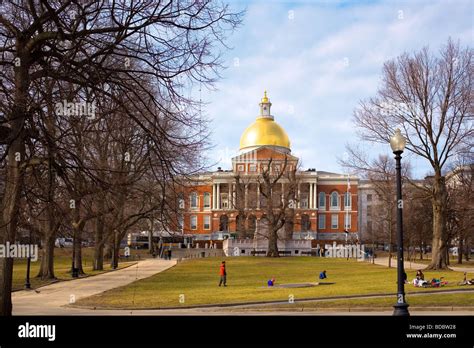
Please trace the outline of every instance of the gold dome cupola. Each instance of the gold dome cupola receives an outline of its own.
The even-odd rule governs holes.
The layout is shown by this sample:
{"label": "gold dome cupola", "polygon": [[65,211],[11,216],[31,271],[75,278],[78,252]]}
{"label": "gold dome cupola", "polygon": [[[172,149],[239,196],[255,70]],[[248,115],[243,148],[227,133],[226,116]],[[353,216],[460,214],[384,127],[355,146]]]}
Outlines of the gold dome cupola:
{"label": "gold dome cupola", "polygon": [[274,117],[272,116],[270,111],[272,104],[269,99],[265,90],[264,95],[259,104],[260,108],[260,115],[256,117],[256,121],[247,128],[242,135],[240,141],[240,150],[243,151],[251,150],[261,146],[275,146],[289,153],[291,151],[289,138],[286,132],[279,124],[274,121]]}

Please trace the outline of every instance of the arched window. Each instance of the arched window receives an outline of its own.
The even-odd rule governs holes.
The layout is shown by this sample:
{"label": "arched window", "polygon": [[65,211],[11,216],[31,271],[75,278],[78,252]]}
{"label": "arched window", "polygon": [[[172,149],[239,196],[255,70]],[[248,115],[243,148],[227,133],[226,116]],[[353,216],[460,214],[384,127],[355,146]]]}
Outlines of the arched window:
{"label": "arched window", "polygon": [[351,196],[350,192],[346,192],[344,198],[344,203],[345,207],[351,207]]}
{"label": "arched window", "polygon": [[204,202],[203,202],[205,210],[206,208],[210,208],[210,194],[209,192],[205,192],[204,195],[204,199],[203,197]]}
{"label": "arched window", "polygon": [[190,195],[190,205],[191,209],[197,209],[198,207],[198,194],[196,192],[192,192]]}
{"label": "arched window", "polygon": [[319,208],[325,208],[326,204],[326,196],[325,192],[320,192],[319,195]]}
{"label": "arched window", "polygon": [[330,198],[330,204],[331,210],[335,210],[340,209],[339,200],[339,194],[335,191],[331,193]]}

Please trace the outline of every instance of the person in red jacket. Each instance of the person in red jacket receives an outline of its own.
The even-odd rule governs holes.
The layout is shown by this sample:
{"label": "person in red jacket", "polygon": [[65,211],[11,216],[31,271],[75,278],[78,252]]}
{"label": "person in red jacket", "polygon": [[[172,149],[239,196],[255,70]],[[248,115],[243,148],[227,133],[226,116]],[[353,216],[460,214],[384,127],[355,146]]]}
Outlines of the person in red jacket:
{"label": "person in red jacket", "polygon": [[226,286],[226,270],[225,261],[222,261],[220,268],[220,279],[219,286],[224,285],[225,288]]}

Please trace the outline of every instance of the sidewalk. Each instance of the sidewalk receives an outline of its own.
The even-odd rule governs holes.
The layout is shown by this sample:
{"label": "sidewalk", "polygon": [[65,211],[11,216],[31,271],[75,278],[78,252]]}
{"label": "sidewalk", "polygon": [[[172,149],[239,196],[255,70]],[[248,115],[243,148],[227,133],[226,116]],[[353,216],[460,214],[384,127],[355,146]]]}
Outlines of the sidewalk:
{"label": "sidewalk", "polygon": [[[404,263],[404,268],[407,269],[413,270],[424,269],[427,267],[427,264],[416,263],[405,260]],[[451,266],[450,264],[449,268],[454,271],[461,272],[474,273],[474,267],[465,267]],[[375,258],[375,264],[376,264],[388,267],[389,262],[388,264],[389,258],[387,257],[384,257],[380,258]],[[397,266],[397,260],[396,256],[392,258],[392,263],[391,261],[392,268],[396,268]]]}
{"label": "sidewalk", "polygon": [[75,314],[71,309],[63,306],[70,304],[72,300],[76,300],[129,284],[137,280],[149,277],[153,275],[161,272],[175,265],[177,260],[170,261],[159,259],[148,259],[140,261],[135,265],[119,270],[109,272],[91,277],[55,283],[35,290],[25,290],[12,293],[13,309],[13,315],[66,315]]}

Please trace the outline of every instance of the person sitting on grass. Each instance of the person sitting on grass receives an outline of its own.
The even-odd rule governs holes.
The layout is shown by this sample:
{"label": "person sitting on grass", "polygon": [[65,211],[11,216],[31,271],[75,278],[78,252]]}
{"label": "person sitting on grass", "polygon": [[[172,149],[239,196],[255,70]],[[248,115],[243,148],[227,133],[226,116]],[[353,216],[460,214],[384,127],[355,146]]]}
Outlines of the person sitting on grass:
{"label": "person sitting on grass", "polygon": [[268,280],[267,284],[270,288],[271,287],[275,285],[275,278],[273,277],[272,279]]}
{"label": "person sitting on grass", "polygon": [[467,279],[467,272],[464,272],[464,276],[463,281],[458,284],[461,285],[474,285],[474,279],[468,280]]}
{"label": "person sitting on grass", "polygon": [[416,279],[419,280],[424,280],[424,275],[422,271],[423,270],[418,270],[416,274]]}
{"label": "person sitting on grass", "polygon": [[326,271],[327,270],[325,270],[321,272],[319,276],[319,279],[325,279],[327,278]]}

